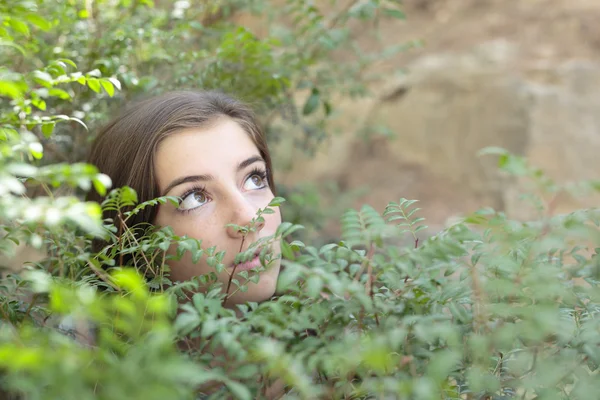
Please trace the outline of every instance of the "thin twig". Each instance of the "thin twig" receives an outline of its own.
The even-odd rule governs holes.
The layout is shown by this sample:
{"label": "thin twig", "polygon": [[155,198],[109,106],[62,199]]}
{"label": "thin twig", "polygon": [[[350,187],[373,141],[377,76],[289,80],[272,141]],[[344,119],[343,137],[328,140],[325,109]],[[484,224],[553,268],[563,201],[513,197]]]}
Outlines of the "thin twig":
{"label": "thin twig", "polygon": [[110,279],[105,276],[105,275],[95,268],[95,267],[90,261],[88,264],[92,271],[103,281],[108,284],[114,289],[120,292],[120,288],[110,281]]}
{"label": "thin twig", "polygon": [[[373,289],[373,274],[372,261],[371,259],[374,253],[374,246],[372,242],[367,256],[368,277],[366,285],[368,294],[370,297],[375,309],[375,305]],[[377,327],[380,325],[378,314],[376,308],[374,314]]]}
{"label": "thin twig", "polygon": [[[233,270],[229,277],[226,292],[226,296],[224,300],[223,305],[225,306],[227,302],[229,299],[233,294],[230,295],[229,292],[233,278],[234,275],[239,264],[235,264],[233,268]],[[242,235],[242,239],[238,253],[241,252],[245,241],[246,235]]]}
{"label": "thin twig", "polygon": [[37,293],[35,293],[32,297],[31,301],[26,311],[25,316],[28,317],[29,317],[31,311],[37,299],[39,294]]}

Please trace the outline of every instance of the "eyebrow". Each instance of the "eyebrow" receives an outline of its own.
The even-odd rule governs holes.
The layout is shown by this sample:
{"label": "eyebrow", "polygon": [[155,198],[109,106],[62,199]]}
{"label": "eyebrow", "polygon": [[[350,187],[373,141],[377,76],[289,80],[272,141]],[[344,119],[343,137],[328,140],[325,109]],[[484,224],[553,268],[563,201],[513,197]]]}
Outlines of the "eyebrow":
{"label": "eyebrow", "polygon": [[[162,196],[166,196],[174,187],[190,182],[198,182],[211,181],[215,179],[214,175],[208,174],[203,174],[201,175],[193,175],[181,177],[174,180],[167,186],[162,195]],[[257,162],[265,162],[261,156],[253,156],[239,163],[236,169],[237,173],[238,172],[253,164]]]}

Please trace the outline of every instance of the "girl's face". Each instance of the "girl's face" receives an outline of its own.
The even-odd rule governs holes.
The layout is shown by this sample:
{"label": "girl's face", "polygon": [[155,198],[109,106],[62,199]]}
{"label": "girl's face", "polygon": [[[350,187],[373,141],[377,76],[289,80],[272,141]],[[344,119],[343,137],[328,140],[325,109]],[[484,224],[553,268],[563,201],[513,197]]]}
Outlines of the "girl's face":
{"label": "girl's face", "polygon": [[[201,240],[203,249],[216,245],[218,251],[226,251],[223,263],[226,269],[217,275],[225,290],[234,266],[234,258],[239,253],[243,235],[227,224],[249,225],[259,208],[265,208],[274,196],[268,185],[265,162],[251,139],[237,122],[224,117],[209,128],[190,128],[169,136],[161,142],[155,155],[155,170],[161,195],[177,196],[183,199],[178,207],[169,203],[160,206],[155,222],[158,226],[171,226],[177,236],[185,235]],[[249,282],[247,292],[237,291],[228,302],[234,304],[249,301],[259,302],[268,299],[274,294],[280,267],[280,260],[276,259],[262,272],[258,283]],[[180,261],[170,261],[172,281],[181,281],[214,271],[203,256],[198,263],[193,264],[190,253],[186,252]],[[274,208],[275,214],[264,214],[264,224],[257,225],[255,231],[248,233],[243,242],[242,251],[261,238],[274,234],[281,222],[280,209]],[[243,270],[259,263],[258,258],[248,263],[237,265],[236,275]],[[280,252],[279,242],[273,242],[271,250],[277,257]],[[236,290],[236,286],[232,283],[230,293]],[[245,278],[237,277],[240,283],[245,282]]]}

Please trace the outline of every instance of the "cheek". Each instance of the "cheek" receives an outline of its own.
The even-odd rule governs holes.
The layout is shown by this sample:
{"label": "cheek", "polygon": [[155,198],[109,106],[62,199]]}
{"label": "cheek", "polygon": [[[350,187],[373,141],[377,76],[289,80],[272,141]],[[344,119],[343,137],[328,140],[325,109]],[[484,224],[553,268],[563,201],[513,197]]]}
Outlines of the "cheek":
{"label": "cheek", "polygon": [[282,221],[281,212],[279,208],[275,208],[275,213],[273,214],[269,214],[264,216],[265,218],[265,225],[264,229],[265,233],[270,234],[268,235],[274,234],[277,229],[281,223]]}
{"label": "cheek", "polygon": [[219,222],[217,213],[204,210],[210,212],[197,212],[193,211],[187,214],[179,214],[165,210],[164,214],[159,213],[156,220],[156,225],[163,226],[171,226],[176,236],[186,236],[203,241],[203,247],[209,247],[213,245],[216,237],[219,236],[218,230]]}

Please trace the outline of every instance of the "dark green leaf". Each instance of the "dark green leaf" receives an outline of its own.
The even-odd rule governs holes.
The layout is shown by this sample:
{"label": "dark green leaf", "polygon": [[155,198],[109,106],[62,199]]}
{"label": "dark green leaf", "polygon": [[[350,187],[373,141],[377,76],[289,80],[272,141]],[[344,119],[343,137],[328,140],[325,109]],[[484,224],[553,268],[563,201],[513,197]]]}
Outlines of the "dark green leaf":
{"label": "dark green leaf", "polygon": [[311,94],[306,101],[306,102],[303,108],[303,114],[305,115],[309,115],[313,113],[317,108],[319,104],[320,100],[320,95],[318,90],[317,89],[313,89]]}

